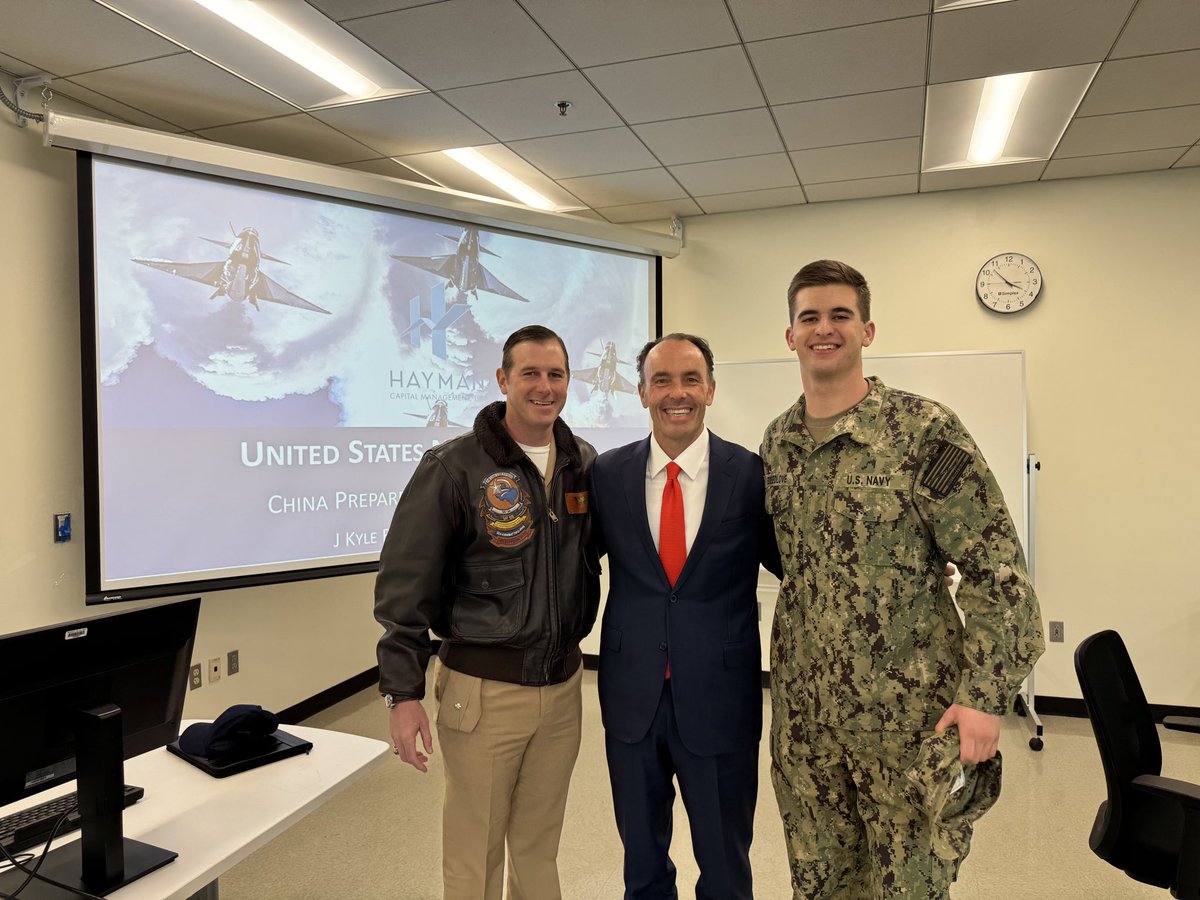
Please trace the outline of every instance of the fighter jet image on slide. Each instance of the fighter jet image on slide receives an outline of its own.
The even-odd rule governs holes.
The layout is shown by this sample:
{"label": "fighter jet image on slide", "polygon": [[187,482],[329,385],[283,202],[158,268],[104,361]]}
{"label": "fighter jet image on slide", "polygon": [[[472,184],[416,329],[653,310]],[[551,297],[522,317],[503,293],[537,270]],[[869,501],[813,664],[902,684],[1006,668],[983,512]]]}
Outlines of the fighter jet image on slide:
{"label": "fighter jet image on slide", "polygon": [[571,373],[573,382],[591,385],[591,394],[599,391],[606,396],[616,392],[637,393],[636,385],[624,378],[617,370],[618,363],[633,367],[633,363],[618,358],[614,342],[605,341],[602,352],[587,351],[589,355],[600,357],[596,367],[577,369]]}
{"label": "fighter jet image on slide", "polygon": [[299,297],[260,270],[261,261],[266,260],[287,265],[284,261],[262,253],[258,230],[252,227],[246,227],[235,233],[233,243],[204,237],[200,239],[228,248],[227,258],[222,261],[200,262],[177,262],[159,259],[133,258],[134,262],[215,288],[209,299],[225,296],[236,302],[247,301],[258,310],[260,300],[329,315],[330,311]]}
{"label": "fighter jet image on slide", "polygon": [[500,257],[482,245],[479,238],[479,229],[468,226],[457,239],[450,235],[441,235],[449,240],[457,240],[457,250],[451,254],[431,256],[416,256],[392,255],[392,258],[442,277],[461,295],[470,294],[477,298],[478,290],[510,298],[522,302],[531,302],[498,280],[479,260],[480,254]]}
{"label": "fighter jet image on slide", "polygon": [[449,427],[466,428],[467,426],[449,419],[448,406],[446,400],[437,400],[433,404],[428,415],[417,413],[406,413],[408,416],[425,419],[425,427]]}

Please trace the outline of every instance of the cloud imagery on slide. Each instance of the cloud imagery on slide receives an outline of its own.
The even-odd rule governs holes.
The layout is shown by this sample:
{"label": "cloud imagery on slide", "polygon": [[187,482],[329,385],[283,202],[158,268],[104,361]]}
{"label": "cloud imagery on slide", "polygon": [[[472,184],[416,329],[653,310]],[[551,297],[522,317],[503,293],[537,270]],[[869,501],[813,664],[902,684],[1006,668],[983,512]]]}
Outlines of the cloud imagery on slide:
{"label": "cloud imagery on slide", "polygon": [[[563,417],[598,447],[616,446],[644,432],[645,414],[631,385],[637,381],[632,361],[651,330],[652,260],[236,182],[96,158],[92,163],[103,558],[113,580],[171,578],[180,573],[235,571],[376,554],[397,496],[425,449],[468,428],[479,408],[500,396],[494,377],[506,335],[526,324],[543,323],[562,335],[576,375]],[[157,512],[163,493],[196,510],[204,537],[163,526]],[[230,490],[219,497],[205,485],[225,484]],[[287,451],[288,447],[322,448],[319,453]]]}

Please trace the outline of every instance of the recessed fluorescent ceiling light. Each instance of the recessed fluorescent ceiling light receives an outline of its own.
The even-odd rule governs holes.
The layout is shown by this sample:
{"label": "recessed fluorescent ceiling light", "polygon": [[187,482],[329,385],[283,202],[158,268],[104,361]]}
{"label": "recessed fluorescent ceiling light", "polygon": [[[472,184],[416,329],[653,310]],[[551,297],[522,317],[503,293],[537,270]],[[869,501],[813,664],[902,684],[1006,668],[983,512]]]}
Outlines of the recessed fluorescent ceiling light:
{"label": "recessed fluorescent ceiling light", "polygon": [[1012,0],[934,0],[934,11],[936,12],[987,5],[993,5],[1006,2],[1012,2]]}
{"label": "recessed fluorescent ceiling light", "polygon": [[977,165],[992,164],[1001,158],[1030,79],[1030,73],[1016,73],[1007,75],[991,77],[985,81],[967,156],[968,161]]}
{"label": "recessed fluorescent ceiling light", "polygon": [[[314,109],[422,92],[425,88],[310,5],[292,0],[194,0],[190,3],[177,0],[100,0],[105,6],[188,49],[245,80],[301,108]],[[276,53],[264,52],[264,44]]]}
{"label": "recessed fluorescent ceiling light", "polygon": [[554,210],[557,205],[516,177],[486,158],[472,147],[450,149],[442,151],[449,158],[478,175],[527,206],[544,210]]}
{"label": "recessed fluorescent ceiling light", "polygon": [[193,0],[193,1],[344,92],[348,96],[361,100],[378,92],[379,86],[282,21],[248,0]]}
{"label": "recessed fluorescent ceiling light", "polygon": [[1099,68],[1099,63],[996,77],[932,85],[927,89],[922,171],[932,171],[1007,164],[1049,159]]}

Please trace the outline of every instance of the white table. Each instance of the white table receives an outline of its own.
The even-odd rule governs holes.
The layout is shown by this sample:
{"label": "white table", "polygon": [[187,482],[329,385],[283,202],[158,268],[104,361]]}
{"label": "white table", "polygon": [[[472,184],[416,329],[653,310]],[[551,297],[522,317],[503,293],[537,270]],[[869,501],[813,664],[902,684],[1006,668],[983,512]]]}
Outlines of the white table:
{"label": "white table", "polygon": [[[284,726],[284,730],[313,743],[313,751],[222,779],[214,778],[161,748],[126,761],[124,782],[145,787],[145,798],[124,811],[124,835],[180,854],[176,860],[109,895],[114,900],[184,900],[216,881],[218,877],[390,756],[386,742],[360,736],[298,726]],[[5,813],[49,799],[54,792],[46,792],[5,809]],[[56,792],[63,793],[74,789],[73,781]],[[55,846],[79,837],[78,830]]]}

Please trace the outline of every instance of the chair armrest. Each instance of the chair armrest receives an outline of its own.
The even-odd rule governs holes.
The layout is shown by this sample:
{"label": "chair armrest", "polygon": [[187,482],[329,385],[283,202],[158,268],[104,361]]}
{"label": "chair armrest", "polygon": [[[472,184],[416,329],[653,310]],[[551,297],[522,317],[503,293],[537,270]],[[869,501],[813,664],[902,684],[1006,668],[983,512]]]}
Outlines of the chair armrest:
{"label": "chair armrest", "polygon": [[1162,724],[1168,729],[1177,730],[1200,734],[1200,718],[1175,716],[1167,716],[1162,720]]}
{"label": "chair armrest", "polygon": [[1166,777],[1151,775],[1142,775],[1134,778],[1132,784],[1136,789],[1152,795],[1177,802],[1190,814],[1200,812],[1200,785]]}

